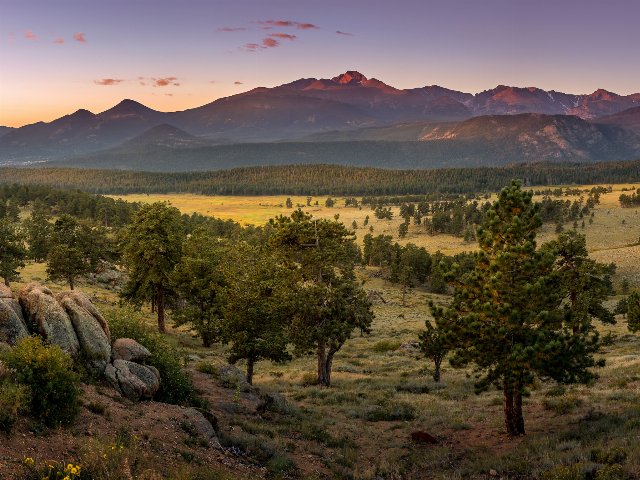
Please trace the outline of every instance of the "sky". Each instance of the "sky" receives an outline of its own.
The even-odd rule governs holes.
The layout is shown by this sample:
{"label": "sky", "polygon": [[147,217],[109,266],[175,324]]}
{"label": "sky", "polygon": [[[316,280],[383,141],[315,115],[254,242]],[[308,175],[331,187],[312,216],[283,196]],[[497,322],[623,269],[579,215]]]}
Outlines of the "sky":
{"label": "sky", "polygon": [[98,114],[128,97],[160,111],[184,110],[260,86],[272,87],[301,78],[329,78],[353,69],[398,88],[438,85],[475,94],[501,84],[524,87],[531,86],[570,93],[590,93],[601,87],[620,94],[640,92],[640,0],[385,0],[229,0],[0,0],[0,125],[15,126],[54,119],[83,107]]}

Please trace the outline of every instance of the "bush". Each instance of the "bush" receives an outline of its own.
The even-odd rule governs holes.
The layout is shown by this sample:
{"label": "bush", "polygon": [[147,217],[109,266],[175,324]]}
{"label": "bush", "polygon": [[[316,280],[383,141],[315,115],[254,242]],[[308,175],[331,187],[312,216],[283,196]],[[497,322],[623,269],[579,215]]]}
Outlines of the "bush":
{"label": "bush", "polygon": [[578,397],[571,395],[565,395],[557,397],[550,397],[542,399],[542,404],[545,409],[551,411],[555,412],[557,415],[561,415],[569,413],[573,411],[578,407],[582,405],[583,401]]}
{"label": "bush", "polygon": [[617,464],[612,465],[608,465],[597,471],[595,476],[595,480],[626,480],[630,478],[628,474],[624,470],[621,465]]}
{"label": "bush", "polygon": [[405,402],[397,401],[388,401],[381,405],[369,406],[362,411],[357,413],[356,416],[371,422],[386,421],[405,421],[415,419],[415,410],[413,406]]}
{"label": "bush", "polygon": [[35,337],[29,337],[19,341],[13,349],[5,355],[4,360],[8,367],[14,370],[14,377],[17,383],[27,386],[30,391],[30,402],[29,409],[31,414],[42,421],[45,425],[55,427],[72,422],[78,413],[79,377],[77,373],[73,371],[73,359],[57,346],[45,344],[42,339]]}
{"label": "bush", "polygon": [[161,383],[160,388],[155,398],[160,401],[173,404],[192,404],[195,398],[195,390],[190,378],[182,368],[183,356],[164,336],[147,325],[141,315],[130,309],[123,308],[107,313],[106,317],[114,340],[118,338],[132,338],[147,348],[152,354],[147,363],[157,368],[161,377]]}
{"label": "bush", "polygon": [[591,459],[595,462],[602,464],[612,465],[616,464],[620,464],[624,463],[627,459],[628,455],[624,449],[620,447],[615,447],[605,450],[594,449],[591,453]]}
{"label": "bush", "polygon": [[389,340],[382,340],[375,343],[372,347],[372,351],[379,353],[384,353],[397,350],[401,346],[401,342],[397,341]]}
{"label": "bush", "polygon": [[29,390],[26,386],[13,383],[7,380],[0,383],[0,431],[10,434],[11,431],[20,414],[28,411]]}
{"label": "bush", "polygon": [[586,479],[585,474],[581,465],[577,464],[569,466],[558,465],[549,470],[542,473],[541,478],[543,480],[582,480]]}

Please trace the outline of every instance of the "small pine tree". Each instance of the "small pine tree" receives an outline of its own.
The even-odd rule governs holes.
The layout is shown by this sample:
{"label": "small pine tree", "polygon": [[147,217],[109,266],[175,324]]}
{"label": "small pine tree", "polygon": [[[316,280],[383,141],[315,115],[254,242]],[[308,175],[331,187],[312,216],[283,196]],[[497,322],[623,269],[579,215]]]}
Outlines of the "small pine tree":
{"label": "small pine tree", "polygon": [[405,238],[408,233],[408,224],[404,222],[402,223],[401,223],[398,229],[398,232],[399,238]]}
{"label": "small pine tree", "polygon": [[627,314],[628,327],[631,332],[636,332],[640,331],[640,292],[634,292],[628,297]]}
{"label": "small pine tree", "polygon": [[287,197],[286,202],[286,208],[290,209],[293,208],[293,203],[291,199],[292,198]]}
{"label": "small pine tree", "polygon": [[[434,363],[433,379],[435,382],[439,382],[441,378],[441,365],[449,350],[449,348],[442,331],[436,327],[433,326],[429,320],[425,320],[425,330],[419,333],[420,348],[425,357],[432,360]],[[433,310],[435,307],[431,302],[430,306]]]}
{"label": "small pine tree", "polygon": [[4,283],[8,286],[10,282],[18,276],[18,269],[24,267],[27,251],[24,245],[23,237],[16,224],[10,217],[6,217],[0,220],[0,276],[4,279]]}

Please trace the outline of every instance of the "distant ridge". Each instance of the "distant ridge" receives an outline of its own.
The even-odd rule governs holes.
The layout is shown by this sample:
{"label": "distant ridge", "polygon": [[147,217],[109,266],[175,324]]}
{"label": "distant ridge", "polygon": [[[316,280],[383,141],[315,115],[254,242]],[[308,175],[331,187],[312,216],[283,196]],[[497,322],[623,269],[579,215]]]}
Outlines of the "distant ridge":
{"label": "distant ridge", "polygon": [[[48,123],[40,122],[11,130],[0,129],[0,163],[21,163],[83,156],[118,147],[129,148],[125,143],[154,127],[165,124],[171,125],[188,135],[202,137],[203,144],[294,142],[313,136],[321,142],[325,133],[338,132],[349,140],[361,137],[359,130],[420,122],[427,123],[460,122],[476,117],[504,115],[534,114],[575,116],[588,121],[598,119],[598,123],[637,130],[635,123],[616,114],[640,106],[640,93],[624,96],[602,89],[589,94],[571,94],[530,87],[523,88],[501,85],[474,95],[435,85],[406,89],[398,89],[353,69],[327,79],[304,78],[271,88],[259,87],[243,93],[220,99],[199,107],[177,112],[159,112],[131,99],[125,99],[113,107],[97,114],[81,109]],[[599,148],[588,143],[580,146],[572,155],[562,151],[558,158],[612,159],[607,152],[615,150],[604,144]],[[513,160],[533,158],[537,154],[535,148],[524,156]],[[619,146],[620,151],[635,147],[624,144]],[[593,155],[602,150],[603,155]]]}

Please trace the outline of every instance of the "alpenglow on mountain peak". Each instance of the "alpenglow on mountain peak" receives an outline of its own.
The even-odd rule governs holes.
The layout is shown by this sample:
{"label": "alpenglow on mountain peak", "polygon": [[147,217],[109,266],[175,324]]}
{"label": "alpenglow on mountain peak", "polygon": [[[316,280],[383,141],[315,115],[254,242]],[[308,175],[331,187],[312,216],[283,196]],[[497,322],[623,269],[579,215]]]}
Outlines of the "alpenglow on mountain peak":
{"label": "alpenglow on mountain peak", "polygon": [[344,73],[332,78],[331,81],[341,84],[359,84],[368,80],[366,76],[357,71],[348,71]]}

